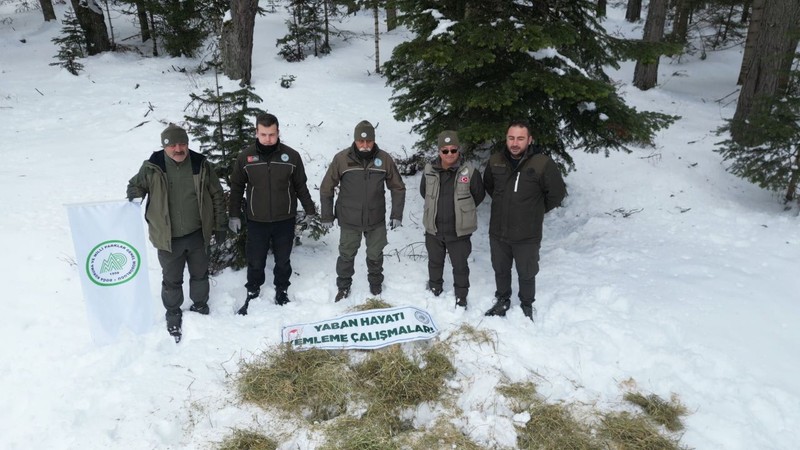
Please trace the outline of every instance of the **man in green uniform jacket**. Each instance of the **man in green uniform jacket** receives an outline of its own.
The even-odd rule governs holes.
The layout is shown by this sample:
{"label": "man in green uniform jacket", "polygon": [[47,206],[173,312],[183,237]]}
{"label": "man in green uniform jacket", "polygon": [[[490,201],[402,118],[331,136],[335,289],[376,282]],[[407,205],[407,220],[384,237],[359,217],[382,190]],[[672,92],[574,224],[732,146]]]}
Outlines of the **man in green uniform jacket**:
{"label": "man in green uniform jacket", "polygon": [[[405,197],[405,185],[393,160],[388,153],[380,149],[375,141],[375,128],[367,121],[362,121],[355,127],[353,144],[335,155],[320,186],[321,210],[321,222],[324,227],[331,228],[335,217],[340,227],[339,255],[336,267],[338,292],[334,301],[339,301],[349,295],[354,271],[354,261],[363,233],[366,243],[366,258],[370,291],[374,296],[382,293],[383,271],[383,250],[387,244],[385,186],[391,191],[392,208],[389,216],[391,230],[401,226]],[[334,191],[338,185],[339,193],[334,209]]]}
{"label": "man in green uniform jacket", "polygon": [[189,296],[193,303],[189,310],[204,314],[209,314],[209,267],[208,246],[213,235],[218,243],[225,239],[226,217],[222,187],[212,164],[202,155],[188,148],[188,134],[181,128],[171,123],[161,134],[163,150],[154,152],[148,160],[144,161],[139,171],[128,183],[127,196],[129,200],[147,197],[145,218],[148,224],[150,240],[157,250],[162,272],[162,284],[161,297],[165,308],[168,332],[179,342],[181,335],[183,292],[182,287],[184,269],[187,265],[190,276],[189,285]]}

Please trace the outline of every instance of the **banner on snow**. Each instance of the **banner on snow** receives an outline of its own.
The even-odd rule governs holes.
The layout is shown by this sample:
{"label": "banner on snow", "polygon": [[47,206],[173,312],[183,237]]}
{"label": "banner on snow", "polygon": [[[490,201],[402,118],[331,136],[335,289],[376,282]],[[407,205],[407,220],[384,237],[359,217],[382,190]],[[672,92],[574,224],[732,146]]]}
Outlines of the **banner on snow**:
{"label": "banner on snow", "polygon": [[109,202],[76,204],[66,205],[70,224],[82,289],[86,305],[91,334],[97,344],[106,344],[115,341],[122,325],[136,333],[143,333],[152,326],[152,314],[146,258],[147,246],[141,216],[141,204],[127,201]]}
{"label": "banner on snow", "polygon": [[438,333],[438,328],[428,312],[414,307],[406,306],[392,308],[363,311],[317,322],[285,326],[282,330],[282,342],[290,344],[295,350],[303,350],[312,348],[327,349],[375,349],[394,344],[418,340],[430,339]]}

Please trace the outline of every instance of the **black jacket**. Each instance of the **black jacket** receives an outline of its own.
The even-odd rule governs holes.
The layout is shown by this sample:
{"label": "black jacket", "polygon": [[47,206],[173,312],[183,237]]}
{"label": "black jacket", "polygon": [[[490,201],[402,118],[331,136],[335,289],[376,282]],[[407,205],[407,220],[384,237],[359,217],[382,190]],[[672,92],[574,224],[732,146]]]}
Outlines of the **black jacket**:
{"label": "black jacket", "polygon": [[237,219],[240,215],[242,199],[246,188],[247,208],[247,219],[261,222],[276,222],[296,217],[298,199],[307,214],[316,214],[315,207],[306,183],[307,179],[302,159],[298,152],[279,142],[275,150],[268,153],[259,151],[254,144],[239,154],[232,170],[230,191],[229,216]]}
{"label": "black jacket", "polygon": [[559,206],[566,195],[566,187],[558,167],[552,159],[542,153],[537,147],[530,146],[514,168],[508,149],[492,154],[484,174],[484,185],[486,192],[492,199],[489,235],[505,241],[514,242],[530,240],[541,240],[544,213]]}

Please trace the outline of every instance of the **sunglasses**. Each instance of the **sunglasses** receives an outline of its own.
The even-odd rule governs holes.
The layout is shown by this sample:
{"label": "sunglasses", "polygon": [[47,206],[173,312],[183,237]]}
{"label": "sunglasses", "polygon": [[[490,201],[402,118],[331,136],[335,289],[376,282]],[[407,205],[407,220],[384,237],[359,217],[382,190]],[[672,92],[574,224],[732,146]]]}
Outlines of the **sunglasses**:
{"label": "sunglasses", "polygon": [[458,153],[458,149],[446,150],[448,149],[443,149],[439,151],[445,155],[447,155],[451,153],[455,154]]}

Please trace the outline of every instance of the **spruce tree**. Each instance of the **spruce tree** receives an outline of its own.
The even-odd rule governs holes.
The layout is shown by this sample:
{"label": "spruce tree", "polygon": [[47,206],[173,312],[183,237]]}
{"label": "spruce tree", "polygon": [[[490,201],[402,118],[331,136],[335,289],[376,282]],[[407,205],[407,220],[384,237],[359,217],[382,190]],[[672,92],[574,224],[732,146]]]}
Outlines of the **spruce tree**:
{"label": "spruce tree", "polygon": [[330,49],[324,36],[325,17],[323,17],[323,0],[291,0],[287,8],[291,15],[291,19],[287,19],[288,34],[277,40],[276,45],[280,47],[279,55],[290,62],[302,61],[310,52],[315,56],[329,53]]}
{"label": "spruce tree", "polygon": [[[262,99],[254,93],[254,89],[249,85],[231,92],[223,91],[218,80],[215,87],[203,90],[202,94],[190,93],[191,100],[186,107],[195,113],[184,117],[191,126],[189,131],[199,143],[199,151],[213,163],[226,189],[225,198],[226,206],[228,202],[231,170],[236,159],[241,151],[254,142],[255,136],[255,119],[257,115],[266,111],[254,106],[261,103]],[[246,266],[245,253],[246,225],[240,233],[222,242],[216,242],[211,246],[210,259],[210,271],[216,273],[227,267],[238,269]],[[239,217],[247,217],[243,214]]]}
{"label": "spruce tree", "polygon": [[59,62],[50,63],[51,66],[59,66],[65,69],[70,73],[76,76],[83,70],[83,66],[78,60],[85,57],[84,47],[83,45],[85,41],[83,32],[73,10],[68,8],[65,13],[62,23],[61,35],[50,40],[59,46],[59,50],[54,58]]}
{"label": "spruce tree", "polygon": [[394,90],[392,102],[397,120],[415,121],[412,129],[422,136],[418,148],[431,148],[439,131],[455,128],[467,153],[476,148],[502,147],[508,121],[525,118],[532,124],[534,139],[566,170],[574,166],[568,149],[579,148],[589,152],[628,150],[627,145],[651,144],[654,132],[674,122],[675,117],[653,112],[640,112],[626,105],[604,70],[604,65],[616,67],[623,50],[621,43],[610,37],[596,19],[594,2],[584,0],[557,0],[534,2],[521,2],[513,0],[466,1],[398,0],[402,22],[417,34],[415,38],[396,47],[383,71]]}
{"label": "spruce tree", "polygon": [[[791,73],[786,94],[768,101],[769,105],[759,109],[757,113],[748,119],[748,138],[740,142],[730,138],[720,143],[717,150],[730,164],[728,171],[763,188],[783,193],[783,199],[787,203],[798,199],[800,176],[800,69],[796,66]],[[733,119],[729,119],[726,124],[717,130],[717,134],[726,134],[730,132]],[[800,62],[800,53],[795,60]]]}

